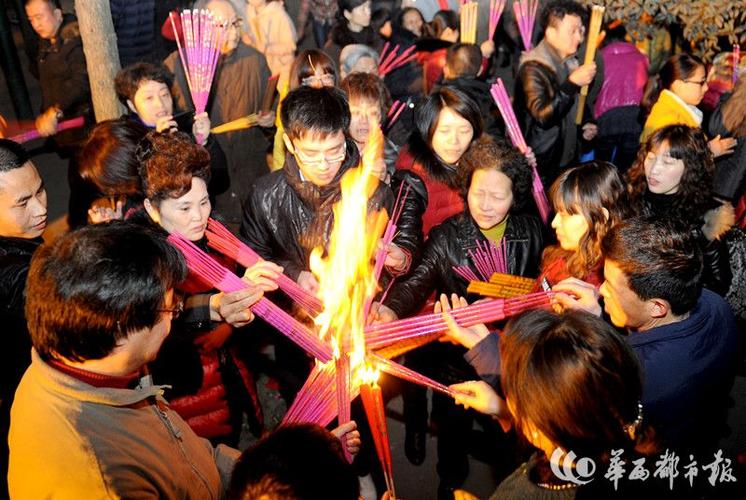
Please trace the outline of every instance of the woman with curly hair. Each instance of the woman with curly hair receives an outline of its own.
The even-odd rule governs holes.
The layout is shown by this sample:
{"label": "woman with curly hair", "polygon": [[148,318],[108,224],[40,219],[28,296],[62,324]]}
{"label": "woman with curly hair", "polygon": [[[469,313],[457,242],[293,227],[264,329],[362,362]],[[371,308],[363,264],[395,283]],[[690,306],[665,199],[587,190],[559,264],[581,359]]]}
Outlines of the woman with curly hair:
{"label": "woman with curly hair", "polygon": [[698,129],[681,125],[674,125],[660,129],[652,135],[641,149],[636,162],[628,172],[628,190],[632,209],[636,214],[668,217],[689,223],[703,250],[704,264],[704,282],[706,287],[722,295],[727,292],[732,278],[725,242],[721,239],[734,223],[733,207],[728,203],[722,203],[713,196],[714,161],[703,133]]}
{"label": "woman with curly hair", "polygon": [[[466,266],[477,272],[470,254],[481,244],[489,242],[497,246],[505,242],[507,273],[534,278],[538,271],[537,265],[543,244],[543,225],[536,217],[517,213],[531,197],[531,174],[525,158],[515,150],[483,135],[461,159],[456,183],[461,187],[460,192],[467,202],[467,209],[450,217],[432,230],[424,248],[421,262],[406,279],[393,286],[386,304],[397,317],[405,317],[419,311],[433,293],[466,296],[468,281],[453,270],[454,266]],[[433,419],[438,428],[438,470],[441,480],[439,489],[444,495],[461,485],[468,475],[468,434],[476,414],[457,407],[450,398],[433,393]],[[465,352],[462,347],[440,343],[435,343],[407,354],[407,364],[444,383],[454,383],[473,378],[475,374],[463,357]],[[427,419],[427,405],[424,391],[408,391],[404,400],[406,424],[405,451],[411,462],[420,464],[424,457],[424,443],[418,443],[424,436]]]}
{"label": "woman with curly hair", "polygon": [[[183,309],[173,323],[172,330],[151,367],[155,383],[171,385],[166,393],[171,405],[200,436],[236,446],[241,429],[242,415],[246,414],[254,432],[260,432],[261,412],[251,374],[237,353],[233,329],[244,326],[252,319],[251,311],[244,307],[250,290],[223,295],[192,274],[177,288],[184,296]],[[133,217],[147,223],[155,223],[168,233],[179,233],[207,251],[205,231],[212,208],[207,191],[210,175],[208,152],[180,132],[165,134],[150,131],[138,147],[145,214]],[[247,270],[246,277],[264,291],[276,289],[275,281],[282,269],[270,262],[263,262]]]}
{"label": "woman with curly hair", "polygon": [[627,215],[628,209],[624,184],[615,166],[610,163],[601,161],[594,161],[566,170],[554,183],[550,191],[550,195],[556,214],[551,224],[556,233],[558,244],[548,247],[544,252],[542,260],[542,280],[545,278],[552,285],[568,277],[575,277],[599,286],[603,281],[603,261],[601,253],[601,242],[609,229],[618,223]]}

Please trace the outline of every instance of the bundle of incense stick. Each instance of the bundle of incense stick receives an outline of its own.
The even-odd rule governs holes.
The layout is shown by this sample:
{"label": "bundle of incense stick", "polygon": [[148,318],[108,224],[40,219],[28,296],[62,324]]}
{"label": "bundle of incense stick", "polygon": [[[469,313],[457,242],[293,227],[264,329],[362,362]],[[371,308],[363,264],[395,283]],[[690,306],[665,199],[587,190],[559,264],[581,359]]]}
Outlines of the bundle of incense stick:
{"label": "bundle of incense stick", "polygon": [[[504,120],[508,134],[514,146],[524,155],[528,153],[528,148],[519,126],[507,92],[502,79],[498,78],[495,84],[493,84],[490,90],[492,96]],[[543,185],[537,171],[535,161],[529,161],[532,171],[532,190],[533,196],[543,222],[547,224],[550,211],[549,204]]]}
{"label": "bundle of incense stick", "polygon": [[408,63],[416,58],[416,54],[414,54],[416,47],[413,45],[399,53],[400,45],[395,45],[387,54],[388,42],[384,47],[379,60],[378,76],[382,78],[394,70]]}
{"label": "bundle of incense stick", "polygon": [[394,124],[406,107],[408,103],[397,100],[392,104],[387,114],[384,127],[384,131],[388,131],[392,128]]}
{"label": "bundle of incense stick", "polygon": [[387,490],[389,491],[392,498],[396,498],[393,477],[393,468],[388,430],[385,413],[385,409],[381,389],[377,383],[378,373],[371,369],[367,370],[370,374],[363,379],[360,385],[360,394],[370,427],[377,455],[381,463],[385,478]]}
{"label": "bundle of incense stick", "polygon": [[[597,5],[593,5],[591,12],[591,16],[588,30],[586,50],[584,60],[584,64],[589,64],[594,61],[596,51],[598,43],[598,38],[601,28],[605,7]],[[588,85],[581,87],[575,122],[577,126],[582,123],[586,99],[588,94]]]}
{"label": "bundle of incense stick", "polygon": [[499,22],[499,20],[503,12],[506,0],[490,0],[490,4],[488,32],[488,40],[493,40],[495,32]]}
{"label": "bundle of incense stick", "polygon": [[336,417],[336,402],[335,398],[336,388],[334,363],[316,363],[304,384],[284,416],[282,423],[286,424],[300,422],[316,423],[322,426],[326,426]]}
{"label": "bundle of incense stick", "polygon": [[[82,127],[84,124],[84,117],[77,117],[59,122],[57,126],[57,133],[63,131]],[[9,139],[20,144],[42,137],[41,134],[35,129],[10,137]]]}
{"label": "bundle of incense stick", "polygon": [[513,4],[514,12],[524,46],[527,51],[532,49],[532,35],[539,3],[538,0],[515,0]]}
{"label": "bundle of incense stick", "polygon": [[369,353],[366,358],[380,370],[402,379],[433,390],[449,396],[453,396],[453,391],[443,384],[429,378],[386,358],[380,356],[374,353]]}
{"label": "bundle of incense stick", "polygon": [[[345,424],[351,420],[350,412],[351,396],[351,376],[350,359],[346,349],[335,360],[336,391],[337,403],[337,415],[338,425]],[[351,463],[352,457],[344,446],[344,453],[347,460]]]}
{"label": "bundle of incense stick", "polygon": [[234,131],[247,129],[256,126],[258,122],[258,115],[255,113],[225,123],[217,126],[211,129],[211,134],[220,134]]}
{"label": "bundle of incense stick", "polygon": [[[248,269],[262,258],[226,228],[214,219],[209,218],[206,234],[209,246],[224,255],[232,259]],[[319,299],[311,294],[286,275],[282,274],[277,281],[278,286],[285,293],[305,311],[312,316],[318,315],[323,309],[323,305]]]}
{"label": "bundle of incense stick", "polygon": [[462,3],[460,6],[460,39],[461,43],[470,44],[476,44],[477,20],[478,2],[474,1],[468,1]]}
{"label": "bundle of incense stick", "polygon": [[[223,43],[227,28],[218,22],[208,10],[187,10],[181,12],[180,16],[183,29],[183,46],[180,38],[176,36],[177,46],[192,99],[197,114],[204,112],[206,108],[215,71],[220,55],[220,49]],[[175,34],[177,32],[173,12],[169,16]]]}
{"label": "bundle of incense stick", "polygon": [[[466,327],[481,323],[488,323],[501,320],[529,309],[548,307],[553,292],[537,292],[523,296],[506,299],[491,299],[479,302],[465,307],[452,310],[451,315],[461,326]],[[399,320],[384,324],[369,325],[365,327],[366,344],[369,349],[379,349],[403,340],[416,338],[436,332],[444,331],[448,328],[440,312]]]}
{"label": "bundle of incense stick", "polygon": [[[402,183],[399,189],[395,203],[392,211],[392,215],[388,222],[381,240],[381,247],[376,251],[375,258],[374,275],[377,281],[380,279],[384,265],[387,252],[387,248],[393,241],[397,233],[397,225],[410,190],[410,183]],[[406,190],[403,189],[406,184]]]}
{"label": "bundle of incense stick", "polygon": [[436,332],[431,334],[421,336],[416,338],[403,340],[391,345],[382,348],[375,351],[376,354],[387,359],[392,359],[429,343],[443,336],[444,332]]}
{"label": "bundle of incense stick", "polygon": [[535,288],[535,280],[528,278],[506,274],[494,273],[488,282],[473,280],[468,285],[467,292],[495,298],[508,298],[528,294]]}
{"label": "bundle of incense stick", "polygon": [[[322,342],[315,334],[286,313],[266,298],[262,298],[252,306],[252,311],[258,316],[262,318],[310,354],[325,363],[333,358],[330,346]],[[247,288],[247,283],[224,267],[187,239],[176,233],[172,233],[167,239],[182,252],[187,262],[189,269],[206,282],[223,292],[229,293]]]}
{"label": "bundle of incense stick", "polygon": [[736,43],[733,46],[732,54],[733,60],[733,66],[732,81],[734,87],[737,82],[738,76],[738,67],[740,63],[740,45]]}
{"label": "bundle of incense stick", "polygon": [[[475,241],[476,249],[467,251],[471,259],[481,276],[482,280],[487,281],[495,273],[507,273],[507,252],[505,239],[502,239],[499,247],[490,241]],[[454,270],[463,276],[472,270],[466,266],[455,266]]]}

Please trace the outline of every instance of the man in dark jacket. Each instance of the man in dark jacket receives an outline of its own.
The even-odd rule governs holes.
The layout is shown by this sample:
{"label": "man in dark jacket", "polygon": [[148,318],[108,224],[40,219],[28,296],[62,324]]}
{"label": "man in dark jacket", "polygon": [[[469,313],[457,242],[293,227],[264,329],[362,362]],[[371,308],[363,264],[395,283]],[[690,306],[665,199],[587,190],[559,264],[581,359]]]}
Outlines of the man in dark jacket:
{"label": "man in dark jacket", "polygon": [[78,174],[75,158],[80,145],[85,138],[86,132],[81,128],[58,132],[57,128],[60,120],[84,116],[89,122],[92,110],[90,89],[85,58],[77,21],[73,15],[63,15],[59,0],[26,0],[25,7],[29,21],[35,31],[41,39],[38,54],[39,81],[42,93],[42,112],[36,120],[36,128],[43,137],[53,136],[57,151],[61,157],[70,159],[68,167],[68,178],[71,190],[68,222],[72,228],[86,223],[88,206],[91,200],[91,194],[87,192]]}
{"label": "man in dark jacket", "polygon": [[7,462],[8,452],[6,439],[9,426],[9,414],[14,392],[23,373],[30,363],[31,343],[27,329],[24,311],[25,300],[24,291],[32,254],[42,242],[41,236],[46,226],[47,216],[47,199],[43,183],[36,169],[21,146],[12,141],[0,139],[0,322],[3,332],[3,346],[0,361],[0,427],[2,434],[2,448],[0,452],[1,474],[4,482],[0,487],[0,497],[6,497]]}
{"label": "man in dark jacket", "polygon": [[[575,56],[584,38],[587,12],[584,6],[572,0],[556,0],[546,6],[543,12],[542,23],[544,38],[536,47],[522,56],[517,77],[514,108],[528,144],[536,155],[540,175],[546,186],[550,185],[563,169],[575,161],[578,155],[578,135],[575,123],[580,87],[590,84],[596,75],[596,63],[580,64]],[[582,128],[584,139],[591,140],[596,134],[596,125],[585,123]]]}

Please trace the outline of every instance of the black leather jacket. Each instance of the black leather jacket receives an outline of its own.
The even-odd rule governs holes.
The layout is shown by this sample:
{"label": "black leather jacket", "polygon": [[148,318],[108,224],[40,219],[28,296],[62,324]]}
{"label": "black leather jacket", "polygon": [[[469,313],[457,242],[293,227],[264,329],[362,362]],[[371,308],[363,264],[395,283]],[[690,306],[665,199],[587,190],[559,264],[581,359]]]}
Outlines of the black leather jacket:
{"label": "black leather jacket", "polygon": [[[433,291],[447,294],[456,293],[462,296],[466,296],[467,281],[453,271],[453,266],[467,265],[476,270],[467,251],[476,249],[476,241],[487,241],[469,214],[465,211],[448,219],[431,231],[420,262],[407,279],[393,286],[386,303],[400,318],[408,316],[418,311]],[[510,274],[531,277],[537,276],[543,243],[543,227],[540,221],[533,216],[510,214],[504,236],[507,248],[508,270]]]}
{"label": "black leather jacket", "polygon": [[[285,167],[258,179],[245,203],[240,232],[241,238],[264,259],[272,261],[283,267],[286,275],[295,280],[301,271],[309,269],[309,259],[312,248],[326,245],[332,226],[331,206],[339,197],[339,180],[345,171],[358,163],[357,147],[348,141],[348,156],[334,181],[327,187],[314,190],[310,183],[297,181],[297,165],[291,154],[286,157]],[[421,238],[421,212],[416,203],[418,197],[410,196],[410,201],[401,216],[398,226],[399,235],[394,241],[416,258]],[[396,197],[389,186],[380,184],[368,204],[371,210],[384,208],[391,212]],[[406,178],[417,190],[417,179]],[[397,183],[402,181],[397,175]],[[301,194],[299,188],[307,192]]]}

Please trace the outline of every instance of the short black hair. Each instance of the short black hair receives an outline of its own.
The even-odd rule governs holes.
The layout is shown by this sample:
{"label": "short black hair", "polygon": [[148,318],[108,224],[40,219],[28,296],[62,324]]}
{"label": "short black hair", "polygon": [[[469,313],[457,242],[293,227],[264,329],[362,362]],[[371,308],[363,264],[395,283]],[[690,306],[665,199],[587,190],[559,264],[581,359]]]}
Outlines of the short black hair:
{"label": "short black hair", "polygon": [[690,229],[684,226],[683,222],[647,216],[627,219],[611,229],[603,239],[602,250],[605,259],[613,261],[628,278],[630,289],[643,301],[655,298],[666,300],[670,305],[672,313],[677,316],[687,313],[695,307],[702,290],[703,259],[700,247]]}
{"label": "short black hair", "polygon": [[181,253],[167,242],[164,235],[156,230],[132,223],[117,221],[109,223],[90,225],[64,235],[53,244],[41,247],[32,258],[27,285],[25,312],[33,345],[41,357],[47,360],[62,357],[75,362],[104,358],[110,354],[120,340],[126,338],[129,333],[154,326],[161,318],[165,294],[186,278],[187,268]]}
{"label": "short black hair", "polygon": [[543,34],[549,26],[557,22],[561,22],[564,17],[568,15],[573,15],[579,17],[585,26],[588,21],[588,11],[586,7],[579,3],[573,0],[555,0],[545,5],[540,16],[540,27]]}
{"label": "short black hair", "polygon": [[24,148],[16,142],[8,139],[0,139],[0,173],[10,171],[21,167],[31,159]]}
{"label": "short black hair", "polygon": [[315,88],[302,86],[291,91],[282,102],[281,111],[281,121],[285,131],[291,139],[300,138],[305,132],[324,137],[342,130],[347,135],[351,117],[346,97],[343,92],[336,88],[331,87]]}
{"label": "short black hair", "polygon": [[367,0],[338,0],[338,4],[340,13],[346,11],[350,12],[354,9],[364,4]]}
{"label": "short black hair", "polygon": [[339,500],[357,500],[359,496],[359,482],[352,466],[344,459],[341,441],[324,428],[315,424],[302,423],[283,426],[263,438],[256,444],[244,452],[237,462],[231,478],[228,499],[240,500],[266,498],[277,499],[314,499],[325,498]]}
{"label": "short black hair", "polygon": [[122,103],[126,105],[127,100],[134,101],[135,95],[140,86],[143,82],[152,81],[163,83],[170,89],[173,82],[173,78],[170,72],[161,64],[157,65],[145,62],[138,62],[121,69],[117,74],[115,78],[115,89],[118,97]]}
{"label": "short black hair", "polygon": [[450,78],[465,77],[476,77],[481,69],[482,59],[482,55],[478,46],[474,44],[456,43],[448,48],[446,54],[446,66],[449,68]]}
{"label": "short black hair", "polygon": [[[62,10],[61,1],[59,0],[42,0],[53,7],[53,9],[58,9]],[[27,5],[33,1],[34,0],[25,0],[23,5]]]}

